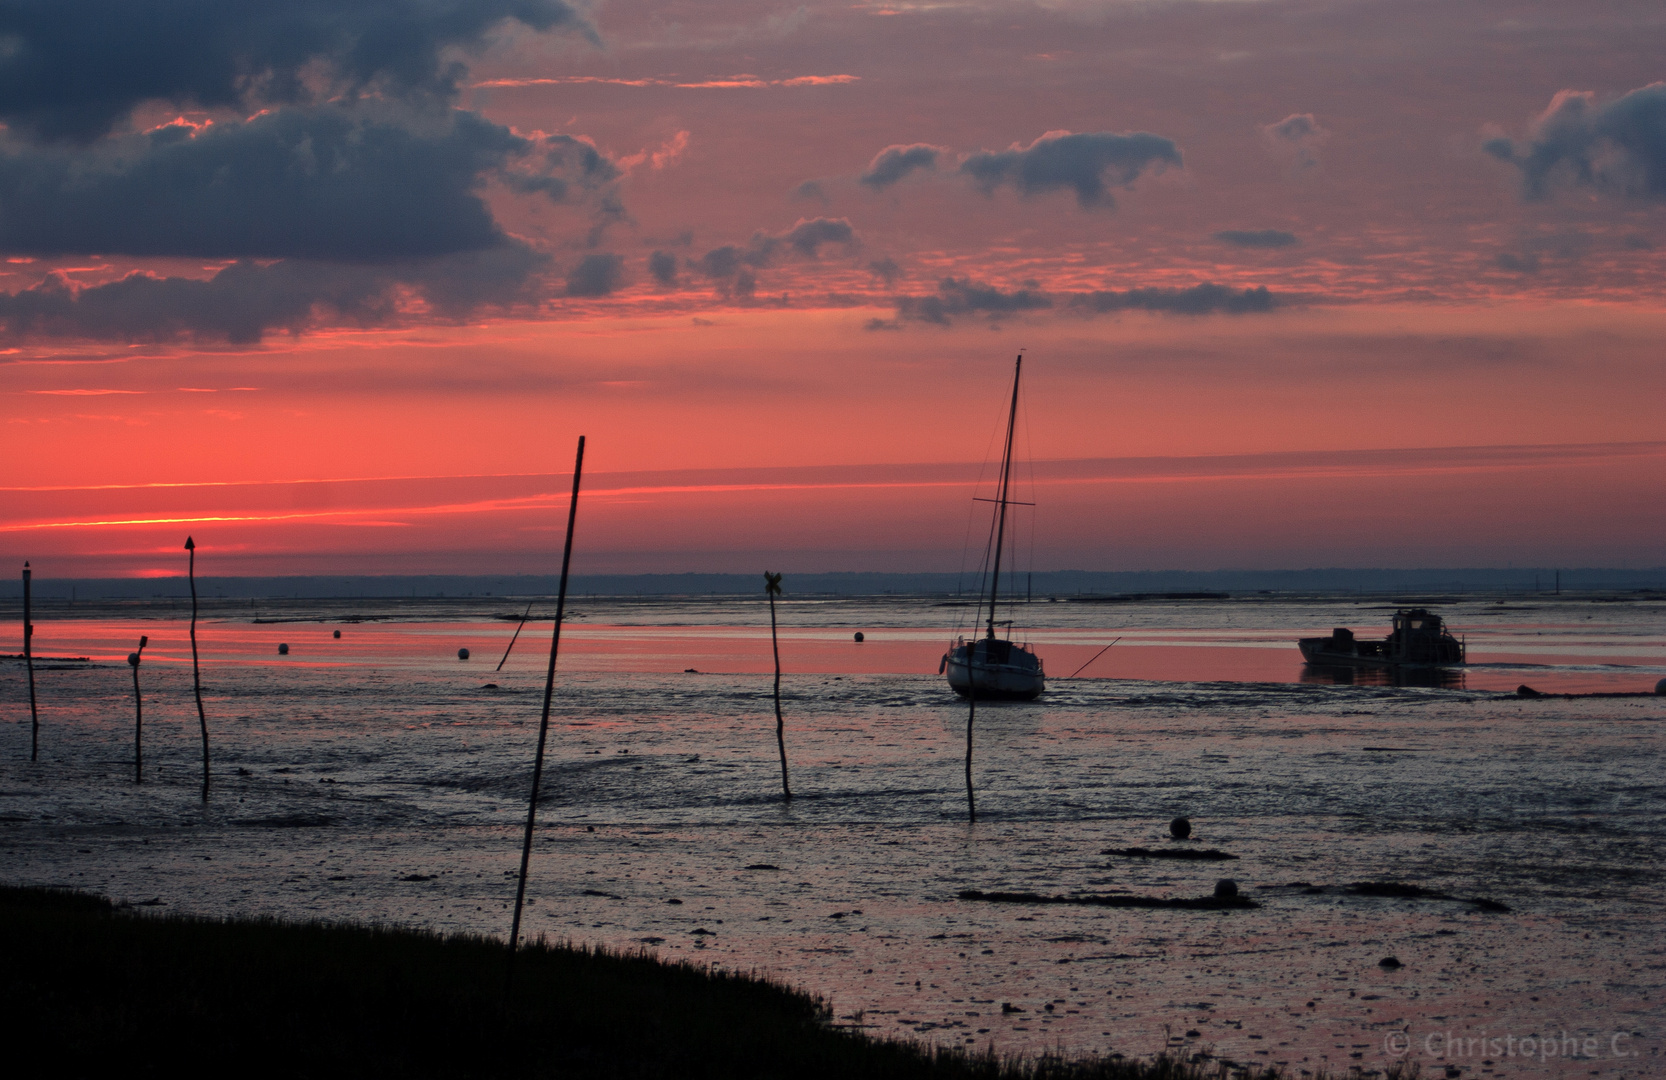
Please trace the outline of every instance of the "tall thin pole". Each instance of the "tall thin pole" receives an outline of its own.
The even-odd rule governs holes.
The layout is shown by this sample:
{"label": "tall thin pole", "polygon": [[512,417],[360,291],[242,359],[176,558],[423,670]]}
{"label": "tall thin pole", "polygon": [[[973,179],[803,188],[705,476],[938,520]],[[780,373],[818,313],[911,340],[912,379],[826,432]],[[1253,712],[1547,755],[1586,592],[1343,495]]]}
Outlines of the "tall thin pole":
{"label": "tall thin pole", "polygon": [[785,801],[790,801],[792,797],[789,784],[787,760],[784,747],[784,723],[780,700],[781,667],[779,653],[775,607],[775,596],[781,592],[780,584],[781,575],[765,571],[766,585],[770,608],[775,671],[774,684],[774,702],[777,725],[776,731],[782,772],[783,797]]}
{"label": "tall thin pole", "polygon": [[135,784],[142,784],[142,699],[139,680],[139,667],[142,660],[142,652],[148,643],[148,636],[141,636],[137,651],[129,654],[128,661],[132,669],[135,697],[136,718],[135,723]]}
{"label": "tall thin pole", "polygon": [[529,600],[526,610],[503,656],[494,671],[500,671],[515,643],[530,614],[533,600]]}
{"label": "tall thin pole", "polygon": [[974,673],[975,651],[976,641],[967,645],[968,689],[969,710],[966,731],[965,776],[969,822],[975,822],[976,816],[972,771],[973,737],[976,706],[976,689]]}
{"label": "tall thin pole", "polygon": [[988,626],[988,638],[995,639],[996,602],[1010,481],[1010,475],[1022,359],[1022,353],[1017,358],[1009,419],[1003,455],[1002,473],[998,495],[998,525],[991,579],[990,612]]}
{"label": "tall thin pole", "polygon": [[194,540],[189,535],[184,546],[189,555],[188,574],[192,599],[192,614],[190,626],[190,636],[193,659],[193,677],[196,706],[198,711],[202,745],[203,771],[201,798],[204,803],[208,802],[210,786],[210,762],[209,739],[200,681],[200,669],[196,629],[198,614],[198,601],[194,578]]}
{"label": "tall thin pole", "polygon": [[567,588],[586,437],[580,435],[578,442],[557,604],[534,768],[509,948],[509,963],[506,973],[506,990],[513,973],[514,960],[518,943],[531,853],[557,661]]}
{"label": "tall thin pole", "polygon": [[28,561],[22,571],[23,593],[23,621],[24,653],[28,675],[28,680],[32,726],[31,731],[31,762],[38,760],[38,734],[39,724],[35,681],[32,660],[32,644],[33,628],[31,620],[31,605],[32,573]]}

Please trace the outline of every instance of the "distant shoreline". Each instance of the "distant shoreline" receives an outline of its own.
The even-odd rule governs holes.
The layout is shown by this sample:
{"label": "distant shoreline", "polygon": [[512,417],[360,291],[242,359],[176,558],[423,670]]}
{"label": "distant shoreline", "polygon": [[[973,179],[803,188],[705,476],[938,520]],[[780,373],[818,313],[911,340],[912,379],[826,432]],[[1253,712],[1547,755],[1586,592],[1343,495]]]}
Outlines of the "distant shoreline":
{"label": "distant shoreline", "polygon": [[[1276,595],[1280,594],[1535,593],[1583,593],[1666,592],[1666,567],[1647,569],[1583,568],[1522,568],[1344,569],[1165,571],[1017,571],[1010,579],[1018,595],[1073,597],[1179,599],[1179,594]],[[202,599],[525,599],[556,594],[557,577],[553,575],[486,575],[198,576],[197,587]],[[923,596],[946,597],[976,593],[979,581],[974,573],[796,572],[786,567],[784,586],[789,595],[841,597]],[[570,588],[574,596],[645,597],[753,595],[761,592],[761,573],[579,574]],[[49,567],[37,567],[31,588],[38,601],[189,599],[189,586],[184,576],[165,578],[52,578]],[[21,580],[0,580],[0,602],[22,599]]]}

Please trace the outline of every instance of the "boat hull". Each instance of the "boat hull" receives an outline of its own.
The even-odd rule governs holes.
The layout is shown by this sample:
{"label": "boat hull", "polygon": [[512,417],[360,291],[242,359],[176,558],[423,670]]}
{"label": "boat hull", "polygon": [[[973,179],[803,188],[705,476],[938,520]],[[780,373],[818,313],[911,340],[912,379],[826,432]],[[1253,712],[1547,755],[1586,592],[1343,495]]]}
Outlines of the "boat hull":
{"label": "boat hull", "polygon": [[1336,628],[1330,636],[1302,638],[1297,643],[1305,661],[1311,665],[1342,667],[1398,668],[1405,667],[1457,667],[1466,664],[1466,650],[1464,644],[1447,632],[1440,617],[1420,608],[1398,611],[1393,618],[1393,632],[1383,640],[1361,640],[1349,628]]}
{"label": "boat hull", "polygon": [[[1332,638],[1308,638],[1298,640],[1298,646],[1306,663],[1321,666],[1339,666],[1379,668],[1448,666],[1438,661],[1407,661],[1376,653],[1339,651],[1331,647]],[[1454,660],[1453,666],[1461,665],[1461,661]]]}
{"label": "boat hull", "polygon": [[945,655],[942,666],[950,688],[961,697],[975,696],[978,700],[1033,700],[1045,692],[1045,675],[1040,659],[1027,649],[1001,640],[981,639],[974,643],[959,643]]}

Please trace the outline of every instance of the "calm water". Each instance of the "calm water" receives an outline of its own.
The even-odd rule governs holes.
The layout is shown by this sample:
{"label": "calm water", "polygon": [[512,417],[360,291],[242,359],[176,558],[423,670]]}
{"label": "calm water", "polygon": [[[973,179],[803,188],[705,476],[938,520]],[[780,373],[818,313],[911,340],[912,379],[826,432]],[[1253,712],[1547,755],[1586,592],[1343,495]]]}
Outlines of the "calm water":
{"label": "calm water", "polygon": [[[1467,1075],[1664,1076],[1666,699],[1641,696],[1522,700],[1500,690],[1640,692],[1666,675],[1666,603],[1557,598],[1457,598],[1439,609],[1468,641],[1472,665],[1448,686],[1342,685],[1302,667],[1292,639],[1343,625],[1377,636],[1393,607],[1349,598],[1143,604],[1034,603],[1020,615],[1054,679],[1039,703],[979,706],[975,758],[980,821],[967,825],[962,774],[966,711],[933,673],[960,608],[924,600],[793,601],[781,604],[784,707],[795,800],[783,806],[773,733],[767,612],[761,602],[581,599],[565,635],[527,919],[532,932],[767,972],[827,996],[843,1021],[892,1035],[997,1047],[1153,1054],[1171,1040],[1235,1060],[1312,1070],[1380,1069],[1403,1050],[1430,1074],[1451,1063]],[[530,624],[502,672],[493,672],[524,602],[474,601],[223,604],[201,626],[207,705],[216,756],[214,801],[201,808],[185,611],[162,604],[38,612],[37,655],[91,658],[88,663],[38,663],[42,760],[32,766],[22,664],[0,660],[0,847],[6,881],[79,886],[164,910],[386,921],[507,935],[550,624]],[[1226,876],[1263,906],[1224,913],[991,905],[956,900],[961,889],[1175,896],[1204,895]],[[1167,845],[1167,821],[1184,813],[1195,823],[1194,844],[1239,855],[1225,863],[1156,862],[1102,854],[1107,847]],[[1306,888],[1389,880],[1510,905],[1501,915],[1459,901],[1374,898]],[[124,656],[148,634],[144,666],[146,783],[132,783],[132,681]],[[1077,680],[1063,677],[1119,637]]]}

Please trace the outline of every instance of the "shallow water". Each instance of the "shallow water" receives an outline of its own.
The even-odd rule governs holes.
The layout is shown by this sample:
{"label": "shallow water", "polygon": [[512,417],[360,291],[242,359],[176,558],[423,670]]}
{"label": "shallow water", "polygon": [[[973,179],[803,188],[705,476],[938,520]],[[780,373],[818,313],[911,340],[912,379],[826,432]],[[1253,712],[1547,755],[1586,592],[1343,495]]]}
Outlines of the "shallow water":
{"label": "shallow water", "polygon": [[[563,645],[527,922],[530,931],[768,972],[829,997],[839,1017],[882,1033],[997,1047],[1153,1054],[1172,1040],[1240,1062],[1284,1062],[1293,1070],[1381,1068],[1403,1050],[1428,1071],[1453,1063],[1470,1075],[1662,1075],[1664,698],[1519,698],[1499,694],[1525,681],[1550,692],[1646,690],[1666,673],[1666,604],[1461,597],[1441,610],[1468,638],[1472,663],[1453,687],[1337,686],[1302,668],[1291,639],[1343,625],[1374,633],[1391,607],[1355,598],[1135,604],[1035,603],[1022,616],[1054,679],[1040,703],[979,706],[974,757],[979,821],[967,824],[963,772],[966,711],[933,673],[958,607],[913,599],[782,603],[783,706],[795,799],[783,806],[774,739],[767,618],[758,602],[579,599]],[[216,607],[200,629],[215,764],[214,799],[203,809],[184,611],[159,604],[38,612],[37,655],[90,658],[90,663],[37,663],[42,759],[32,766],[22,665],[0,661],[0,847],[7,881],[80,886],[165,910],[357,919],[507,934],[550,626],[529,624],[502,672],[492,672],[524,603],[288,602]],[[1228,876],[1261,908],[1223,912],[990,904],[957,900],[960,889],[1197,897]],[[1212,864],[1103,855],[1105,848],[1169,846],[1167,820],[1183,813],[1195,823],[1193,844],[1240,856]],[[146,782],[132,783],[132,679],[123,656],[148,634],[144,665]],[[1304,888],[1392,879],[1460,899],[1388,899]],[[1078,680],[1062,677],[1120,637]],[[1503,901],[1509,913],[1483,913],[1471,897]]]}

